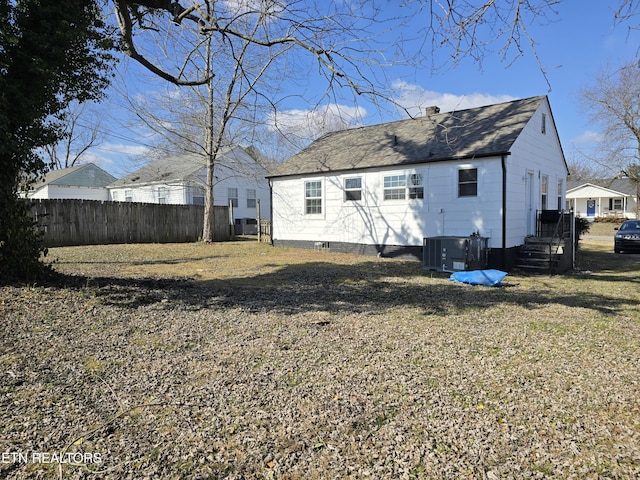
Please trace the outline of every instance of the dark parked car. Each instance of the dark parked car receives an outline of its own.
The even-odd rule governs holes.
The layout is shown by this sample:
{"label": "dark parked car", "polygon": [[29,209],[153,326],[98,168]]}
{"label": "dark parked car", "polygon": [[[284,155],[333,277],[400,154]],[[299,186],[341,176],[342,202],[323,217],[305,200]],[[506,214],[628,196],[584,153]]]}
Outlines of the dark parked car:
{"label": "dark parked car", "polygon": [[627,220],[618,228],[614,238],[614,249],[615,253],[626,252],[634,250],[636,251],[640,251],[640,220]]}

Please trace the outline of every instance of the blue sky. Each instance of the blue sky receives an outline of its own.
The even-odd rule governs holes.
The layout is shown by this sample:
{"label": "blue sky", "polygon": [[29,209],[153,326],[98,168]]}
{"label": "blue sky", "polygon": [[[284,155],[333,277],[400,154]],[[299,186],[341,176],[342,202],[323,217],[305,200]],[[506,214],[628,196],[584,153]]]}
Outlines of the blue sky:
{"label": "blue sky", "polygon": [[[622,25],[614,25],[613,11],[619,2],[602,0],[565,0],[556,7],[557,15],[552,15],[545,25],[528,25],[529,32],[537,43],[536,48],[539,59],[547,74],[546,79],[529,45],[523,45],[524,53],[512,64],[503,60],[497,52],[502,45],[496,44],[491,48],[495,51],[484,58],[481,65],[466,58],[456,67],[432,71],[426,66],[389,67],[383,74],[395,88],[394,97],[408,107],[419,105],[438,105],[444,111],[545,94],[549,97],[557,127],[567,160],[579,158],[581,152],[594,152],[597,127],[589,124],[580,104],[579,90],[593,82],[594,74],[607,65],[615,67],[639,57],[640,34]],[[147,143],[143,135],[129,124],[129,120],[121,119],[116,123],[104,123],[101,128],[106,134],[102,143],[85,161],[94,161],[117,177],[140,166],[129,159],[131,154],[144,154]],[[372,104],[365,101],[359,104],[360,123],[369,124],[403,118],[403,114],[388,106],[380,111]],[[288,103],[284,109],[291,109],[291,121],[305,114],[313,106],[299,101]],[[119,67],[126,74],[129,82],[135,82],[141,68],[128,62]],[[113,104],[117,102],[115,96],[99,106],[97,111],[114,110]],[[343,110],[352,111],[356,106],[348,103],[349,95],[339,101]],[[447,53],[443,51],[441,59],[436,51],[435,64],[445,62]],[[393,35],[387,33],[385,37],[393,40]]]}

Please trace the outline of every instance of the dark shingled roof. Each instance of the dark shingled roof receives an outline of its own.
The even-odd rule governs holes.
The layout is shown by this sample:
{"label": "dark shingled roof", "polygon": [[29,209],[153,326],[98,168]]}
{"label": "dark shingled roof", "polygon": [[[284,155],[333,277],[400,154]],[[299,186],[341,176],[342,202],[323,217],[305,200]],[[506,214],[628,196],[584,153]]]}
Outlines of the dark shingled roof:
{"label": "dark shingled roof", "polygon": [[538,96],[530,98],[464,110],[433,114],[418,118],[350,129],[326,134],[286,161],[276,167],[270,176],[274,177],[350,170],[433,162],[456,159],[502,155],[509,153],[512,145],[546,96]]}
{"label": "dark shingled roof", "polygon": [[162,158],[148,164],[128,175],[112,183],[109,187],[119,187],[137,185],[144,185],[154,183],[163,183],[182,182],[194,176],[206,166],[204,158],[198,155],[179,155]]}
{"label": "dark shingled roof", "polygon": [[614,178],[612,179],[607,179],[584,181],[572,181],[567,183],[567,190],[572,190],[583,186],[589,184],[599,187],[605,188],[616,192],[628,195],[636,195],[636,186],[627,178]]}

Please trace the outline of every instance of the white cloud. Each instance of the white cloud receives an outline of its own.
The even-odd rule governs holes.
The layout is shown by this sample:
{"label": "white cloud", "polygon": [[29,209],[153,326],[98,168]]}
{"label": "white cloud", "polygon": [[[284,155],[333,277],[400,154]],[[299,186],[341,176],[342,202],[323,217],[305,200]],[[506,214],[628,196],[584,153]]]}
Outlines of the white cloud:
{"label": "white cloud", "polygon": [[426,107],[433,106],[438,106],[441,112],[459,110],[500,103],[510,101],[516,98],[506,94],[500,95],[493,95],[478,93],[474,93],[462,95],[441,92],[431,91],[417,85],[398,80],[391,85],[395,92],[395,96],[394,100],[402,107],[406,109],[411,116],[420,116]]}
{"label": "white cloud", "polygon": [[572,139],[572,143],[577,144],[597,143],[601,143],[604,139],[604,137],[602,133],[591,131],[585,131],[580,135]]}
{"label": "white cloud", "polygon": [[303,110],[293,109],[271,114],[267,121],[270,128],[288,137],[292,136],[302,140],[313,140],[329,132],[341,130],[358,125],[367,114],[366,109],[335,104],[331,104],[321,108],[312,110]]}

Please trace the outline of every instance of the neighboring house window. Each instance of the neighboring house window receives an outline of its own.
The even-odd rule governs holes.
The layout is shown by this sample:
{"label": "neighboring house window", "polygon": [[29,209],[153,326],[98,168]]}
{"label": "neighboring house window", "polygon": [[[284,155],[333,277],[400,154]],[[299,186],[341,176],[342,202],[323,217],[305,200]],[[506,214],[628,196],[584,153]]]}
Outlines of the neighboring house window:
{"label": "neighboring house window", "polygon": [[118,193],[117,191],[113,191],[111,192],[112,198],[113,201],[117,201],[118,197]]}
{"label": "neighboring house window", "polygon": [[167,202],[167,188],[165,187],[159,187],[158,190],[158,203],[161,204],[166,204]]}
{"label": "neighboring house window", "polygon": [[548,207],[548,187],[549,179],[548,175],[542,175],[541,184],[541,209],[545,211]]}
{"label": "neighboring house window", "polygon": [[477,196],[477,191],[478,177],[477,168],[466,168],[458,170],[458,197],[464,197]]}
{"label": "neighboring house window", "polygon": [[410,174],[409,177],[409,199],[424,199],[424,191],[423,174]]}
{"label": "neighboring house window", "polygon": [[406,175],[394,175],[390,176],[385,176],[383,181],[384,191],[384,200],[401,200],[406,198]]}
{"label": "neighboring house window", "polygon": [[234,208],[238,208],[238,189],[236,188],[228,188],[228,199],[231,204]]}
{"label": "neighboring house window", "polygon": [[610,198],[609,201],[609,210],[622,210],[623,208],[623,203],[622,198]]}
{"label": "neighboring house window", "polygon": [[132,192],[131,190],[125,190],[125,201],[127,202],[131,202],[133,201],[133,197]]}
{"label": "neighboring house window", "polygon": [[251,208],[252,209],[256,208],[256,190],[254,189],[247,189],[247,208]]}
{"label": "neighboring house window", "polygon": [[204,205],[205,203],[204,193],[205,193],[204,189],[199,187],[192,187],[192,204],[195,205]]}
{"label": "neighboring house window", "polygon": [[362,179],[358,177],[352,178],[346,178],[344,181],[344,192],[345,190],[344,199],[346,201],[356,201],[361,200],[362,196]]}
{"label": "neighboring house window", "polygon": [[306,181],[305,184],[305,214],[322,214],[322,186],[321,181]]}
{"label": "neighboring house window", "polygon": [[542,115],[541,132],[542,134],[546,134],[546,114],[543,113]]}

